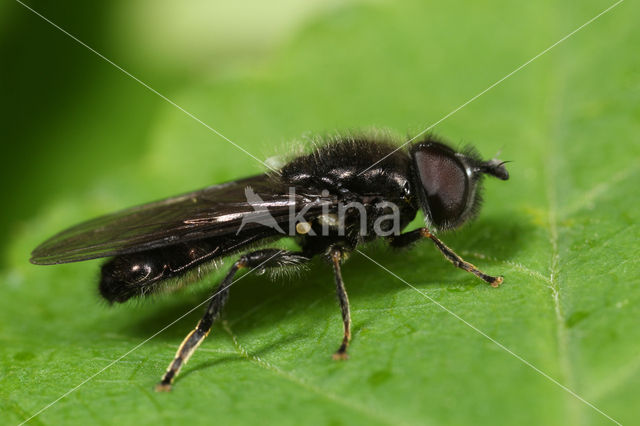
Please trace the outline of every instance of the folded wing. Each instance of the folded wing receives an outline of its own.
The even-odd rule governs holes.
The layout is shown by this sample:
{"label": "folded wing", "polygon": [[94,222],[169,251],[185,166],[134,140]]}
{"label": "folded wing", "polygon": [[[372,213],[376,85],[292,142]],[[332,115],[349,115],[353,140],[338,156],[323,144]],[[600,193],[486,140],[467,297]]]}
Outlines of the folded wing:
{"label": "folded wing", "polygon": [[320,213],[322,204],[337,202],[330,197],[321,198],[317,194],[303,193],[290,194],[289,186],[270,176],[264,174],[211,187],[159,201],[131,208],[82,223],[63,231],[44,242],[32,252],[31,262],[35,264],[53,264],[73,262],[142,251],[169,246],[183,242],[213,237],[235,236],[240,238],[258,234],[266,236],[285,235],[291,227],[289,223],[295,216],[291,212],[297,212],[306,207],[309,218]]}

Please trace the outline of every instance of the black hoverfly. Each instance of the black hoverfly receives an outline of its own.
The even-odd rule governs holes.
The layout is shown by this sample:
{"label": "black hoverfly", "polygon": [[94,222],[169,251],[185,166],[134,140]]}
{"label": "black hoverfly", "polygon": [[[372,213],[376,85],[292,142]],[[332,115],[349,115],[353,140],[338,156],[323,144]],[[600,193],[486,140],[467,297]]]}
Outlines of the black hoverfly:
{"label": "black hoverfly", "polygon": [[[503,278],[488,275],[462,259],[435,236],[434,232],[457,228],[475,216],[479,210],[481,182],[485,173],[506,181],[509,176],[503,162],[496,160],[483,161],[472,148],[458,152],[431,135],[403,150],[391,143],[366,137],[339,137],[307,154],[294,158],[276,172],[257,175],[144,205],[94,219],[67,229],[44,242],[32,252],[31,262],[35,264],[55,264],[110,257],[102,266],[99,290],[106,301],[119,303],[156,292],[201,267],[233,253],[243,252],[217,288],[196,328],[185,338],[156,390],[169,390],[177,374],[209,332],[228,297],[230,286],[236,273],[242,268],[265,269],[294,267],[322,255],[332,265],[344,327],[343,340],[333,359],[345,359],[351,335],[349,302],[341,275],[341,261],[361,243],[384,237],[392,247],[406,247],[425,237],[433,241],[442,254],[457,267],[470,272],[497,288]],[[267,242],[288,236],[295,238],[300,246],[299,252],[264,247]],[[424,213],[426,227],[408,232],[401,232],[415,217],[419,209]]]}

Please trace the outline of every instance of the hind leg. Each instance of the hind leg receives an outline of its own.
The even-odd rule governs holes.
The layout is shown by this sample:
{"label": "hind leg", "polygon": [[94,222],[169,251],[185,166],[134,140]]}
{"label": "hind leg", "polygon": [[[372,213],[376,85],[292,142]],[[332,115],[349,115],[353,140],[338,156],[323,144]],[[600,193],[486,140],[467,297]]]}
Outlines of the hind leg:
{"label": "hind leg", "polygon": [[215,291],[202,318],[198,323],[195,329],[188,334],[181,344],[173,360],[161,380],[156,387],[156,391],[169,391],[175,378],[182,368],[209,333],[214,322],[227,301],[229,293],[229,287],[234,283],[233,278],[240,269],[251,268],[252,270],[265,268],[290,266],[306,262],[308,259],[299,253],[275,249],[265,249],[249,253],[242,256],[233,265],[228,273]]}

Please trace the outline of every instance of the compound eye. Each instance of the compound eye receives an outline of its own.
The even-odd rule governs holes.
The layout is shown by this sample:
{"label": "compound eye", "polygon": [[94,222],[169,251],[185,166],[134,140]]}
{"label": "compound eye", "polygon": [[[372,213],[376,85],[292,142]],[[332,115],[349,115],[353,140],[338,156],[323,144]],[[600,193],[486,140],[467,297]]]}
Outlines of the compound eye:
{"label": "compound eye", "polygon": [[447,147],[434,144],[423,147],[414,153],[414,159],[423,188],[427,204],[428,214],[434,225],[445,228],[457,221],[466,209],[468,190],[468,178],[464,168],[460,161],[455,157],[455,153]]}

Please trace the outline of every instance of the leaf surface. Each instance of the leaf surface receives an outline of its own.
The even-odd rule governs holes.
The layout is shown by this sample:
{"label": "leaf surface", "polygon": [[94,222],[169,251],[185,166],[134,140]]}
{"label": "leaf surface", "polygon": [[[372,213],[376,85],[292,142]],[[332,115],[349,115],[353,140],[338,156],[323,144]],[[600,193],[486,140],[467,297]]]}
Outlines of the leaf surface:
{"label": "leaf surface", "polygon": [[[101,372],[38,416],[31,423],[218,424],[609,424],[609,419],[518,359],[523,359],[617,421],[632,424],[640,385],[640,280],[639,276],[640,76],[638,5],[626,1],[439,124],[433,131],[456,143],[473,143],[487,159],[501,149],[501,158],[511,160],[509,182],[487,180],[484,207],[477,221],[454,233],[442,235],[443,241],[488,273],[505,275],[505,283],[497,290],[450,266],[428,242],[397,254],[378,244],[366,248],[365,253],[425,294],[421,294],[355,252],[342,270],[351,301],[354,336],[348,362],[333,363],[331,355],[340,342],[342,327],[329,266],[317,260],[305,274],[275,282],[249,274],[235,285],[223,317],[183,371],[170,395],[152,391],[180,342],[199,319],[200,308],[131,352],[127,353],[205,299],[222,273],[217,272],[185,290],[142,303],[111,307],[99,303],[95,287],[99,261],[42,268],[27,264],[30,250],[44,238],[73,223],[112,210],[259,172],[262,166],[169,104],[160,104],[146,134],[148,149],[135,166],[94,177],[89,189],[65,193],[22,225],[9,245],[0,314],[0,410],[3,423],[19,423],[94,374]],[[394,2],[350,5],[312,19],[291,38],[270,52],[264,63],[196,80],[169,93],[171,99],[260,158],[296,151],[301,135],[381,127],[412,135],[432,124],[609,6],[605,1],[532,3],[456,1],[433,3]],[[155,96],[141,87],[127,86],[122,98]],[[432,298],[459,318],[428,300]]]}

